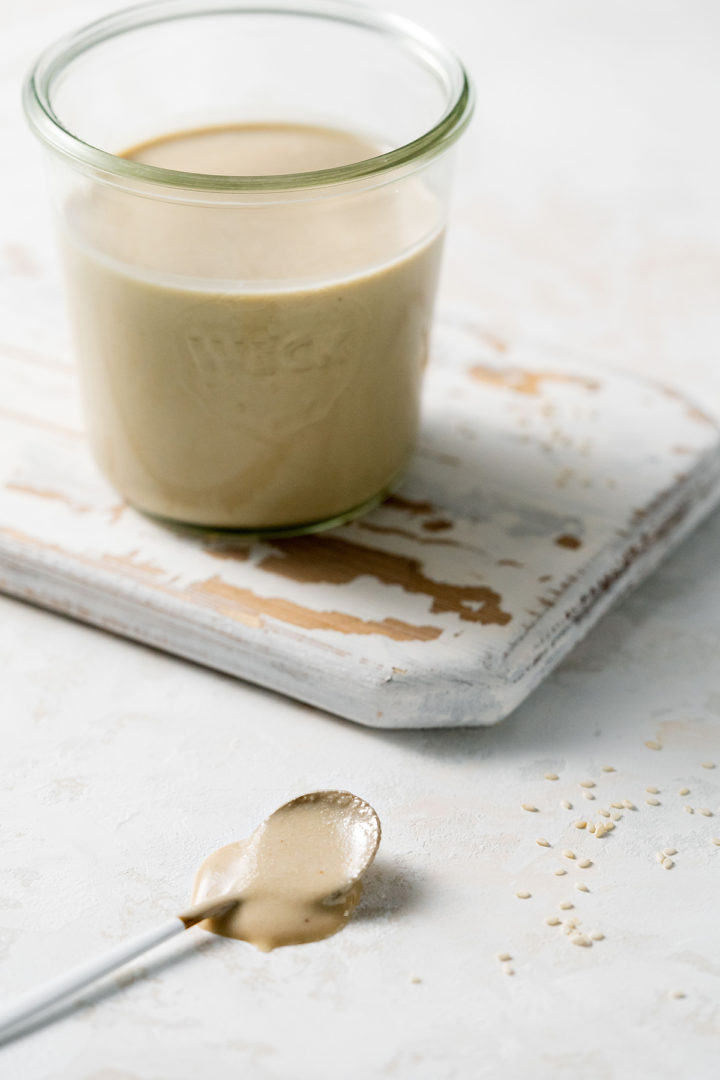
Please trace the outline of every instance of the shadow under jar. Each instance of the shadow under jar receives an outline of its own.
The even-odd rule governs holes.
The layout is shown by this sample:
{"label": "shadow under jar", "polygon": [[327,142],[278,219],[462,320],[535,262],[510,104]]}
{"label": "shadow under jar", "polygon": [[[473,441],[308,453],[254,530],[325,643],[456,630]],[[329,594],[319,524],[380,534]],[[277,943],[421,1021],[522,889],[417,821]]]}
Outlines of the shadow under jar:
{"label": "shadow under jar", "polygon": [[467,77],[458,60],[425,31],[398,17],[343,3],[202,4],[165,0],[114,14],[63,40],[42,55],[25,85],[25,106],[31,125],[47,147],[89,438],[97,463],[115,488],[136,508],[175,522],[258,533],[308,532],[340,523],[376,504],[397,484],[413,448],[447,205],[452,147],[470,118],[472,103]]}

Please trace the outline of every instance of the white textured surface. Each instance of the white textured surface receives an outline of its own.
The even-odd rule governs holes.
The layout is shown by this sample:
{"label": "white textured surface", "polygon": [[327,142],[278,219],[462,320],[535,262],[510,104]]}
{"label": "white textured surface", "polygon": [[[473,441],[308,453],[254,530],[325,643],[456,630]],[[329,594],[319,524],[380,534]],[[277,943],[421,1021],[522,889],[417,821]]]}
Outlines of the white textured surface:
{"label": "white textured surface", "polygon": [[[151,965],[146,978],[0,1052],[0,1075],[31,1080],[183,1080],[208,1075],[294,1080],[316,1077],[469,1078],[710,1078],[716,1075],[720,1026],[717,904],[720,850],[708,838],[720,833],[720,770],[702,770],[699,762],[720,759],[720,525],[716,517],[599,627],[508,721],[489,731],[388,734],[361,729],[206,671],[6,599],[0,600],[2,759],[0,778],[0,991],[9,995],[125,933],[151,924],[185,898],[193,867],[206,851],[241,834],[289,794],[331,784],[350,787],[377,805],[385,830],[377,876],[368,886],[364,915],[334,940],[265,957],[232,942],[217,942],[177,963]],[[711,122],[717,108],[718,8],[705,0],[685,4],[510,0],[502,5],[408,1],[400,6],[455,41],[477,75],[484,111],[466,146],[444,288],[488,311],[503,333],[542,337],[687,384],[717,406],[720,160]],[[2,42],[4,91],[0,109],[13,141],[20,130],[14,84],[41,41],[104,9],[97,3],[31,3]],[[602,842],[568,827],[575,814],[556,805],[587,775],[598,780],[598,801],[618,793],[638,804]],[[41,234],[44,194],[30,167],[35,150],[19,136],[11,172],[19,200],[3,229],[11,245]],[[42,306],[56,282],[27,275],[25,307],[3,313],[5,341],[44,350]],[[541,921],[567,894],[585,926],[602,928],[607,939],[582,950]],[[538,837],[594,855],[587,896],[569,888],[578,871],[554,878],[557,853],[535,846]],[[4,270],[17,282],[38,254],[6,248]],[[653,853],[668,844],[680,849],[672,872],[658,867]],[[713,810],[712,819],[683,813],[677,790],[691,787],[688,804]],[[517,974],[504,977],[494,955],[508,949]],[[645,784],[659,786],[661,807],[644,806]],[[519,810],[526,798],[540,806],[538,815]],[[547,768],[562,774],[556,784],[541,779]],[[619,772],[600,777],[605,761]]]}

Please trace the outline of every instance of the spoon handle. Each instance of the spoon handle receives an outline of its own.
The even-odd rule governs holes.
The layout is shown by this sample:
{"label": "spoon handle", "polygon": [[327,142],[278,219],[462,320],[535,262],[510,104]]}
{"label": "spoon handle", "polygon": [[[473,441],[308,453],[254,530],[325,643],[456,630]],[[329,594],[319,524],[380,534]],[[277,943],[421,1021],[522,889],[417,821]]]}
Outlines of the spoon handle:
{"label": "spoon handle", "polygon": [[228,901],[226,897],[224,901],[208,901],[190,910],[111,948],[100,956],[84,962],[23,995],[12,1004],[0,1010],[0,1040],[15,1026],[82,989],[98,979],[156,946],[189,928],[206,917],[222,914],[236,904],[236,900]]}

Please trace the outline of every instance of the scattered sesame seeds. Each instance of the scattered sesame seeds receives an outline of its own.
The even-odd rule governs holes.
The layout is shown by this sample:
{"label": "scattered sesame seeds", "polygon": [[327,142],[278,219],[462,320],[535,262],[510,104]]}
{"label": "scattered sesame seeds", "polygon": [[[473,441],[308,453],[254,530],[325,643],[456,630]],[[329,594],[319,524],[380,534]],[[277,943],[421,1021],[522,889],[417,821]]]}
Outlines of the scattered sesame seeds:
{"label": "scattered sesame seeds", "polygon": [[712,816],[712,811],[708,808],[699,808],[698,813],[702,815],[707,817]]}
{"label": "scattered sesame seeds", "polygon": [[659,793],[659,789],[655,786],[650,785],[645,788],[645,792],[652,794],[657,794]]}
{"label": "scattered sesame seeds", "polygon": [[650,806],[657,806],[661,805],[659,800],[654,797],[650,797],[645,800],[646,804]]}
{"label": "scattered sesame seeds", "polygon": [[713,837],[712,839],[712,843],[716,846],[720,846],[720,837]]}
{"label": "scattered sesame seeds", "polygon": [[534,805],[530,803],[522,803],[521,806],[522,809],[528,812],[538,812],[538,808]]}
{"label": "scattered sesame seeds", "polygon": [[560,806],[565,809],[569,810],[573,808],[572,804],[569,800],[565,799],[560,802]]}
{"label": "scattered sesame seeds", "polygon": [[578,783],[581,788],[588,789],[594,788],[596,785],[594,781],[589,779],[587,779]]}
{"label": "scattered sesame seeds", "polygon": [[686,787],[684,787],[679,790],[678,794],[682,796],[686,796],[690,793],[690,789]]}
{"label": "scattered sesame seeds", "polygon": [[560,867],[559,867],[554,870],[554,875],[557,876],[564,876],[567,872],[564,868]]}
{"label": "scattered sesame seeds", "polygon": [[546,925],[551,926],[555,926],[559,925],[561,921],[559,917],[555,915],[550,915],[545,918]]}
{"label": "scattered sesame seeds", "polygon": [[593,865],[592,860],[588,858],[583,858],[578,864],[579,868],[586,869]]}
{"label": "scattered sesame seeds", "polygon": [[568,900],[560,902],[559,908],[563,910],[569,910],[574,908],[574,904]]}
{"label": "scattered sesame seeds", "polygon": [[562,853],[563,856],[569,859],[574,860],[576,857],[575,853],[571,850],[566,849]]}
{"label": "scattered sesame seeds", "polygon": [[588,935],[580,933],[576,933],[570,937],[570,941],[575,945],[585,947],[589,947],[592,945],[592,941]]}
{"label": "scattered sesame seeds", "polygon": [[588,800],[595,800],[595,796],[591,791],[585,790],[582,793],[584,798]]}
{"label": "scattered sesame seeds", "polygon": [[672,997],[676,999],[684,999],[686,995],[684,991],[680,990],[674,990],[671,994]]}
{"label": "scattered sesame seeds", "polygon": [[622,803],[623,808],[630,810],[635,810],[636,806],[628,799],[624,799]]}
{"label": "scattered sesame seeds", "polygon": [[677,854],[677,849],[673,847],[668,847],[663,850],[662,854],[667,857]]}
{"label": "scattered sesame seeds", "polygon": [[703,762],[701,763],[701,767],[705,769],[714,769],[716,766],[714,762],[707,761],[709,762]]}
{"label": "scattered sesame seeds", "polygon": [[531,897],[531,893],[526,890],[518,890],[516,893],[516,897],[522,899],[526,899]]}
{"label": "scattered sesame seeds", "polygon": [[548,848],[551,846],[548,840],[541,837],[536,839],[536,844],[539,846]]}
{"label": "scattered sesame seeds", "polygon": [[593,941],[599,941],[604,940],[605,935],[599,931],[590,932],[590,936]]}
{"label": "scattered sesame seeds", "polygon": [[514,968],[509,964],[504,964],[502,970],[505,975],[511,976],[515,974]]}
{"label": "scattered sesame seeds", "polygon": [[613,808],[617,809],[621,809],[624,807],[624,803],[620,801],[614,801],[610,804]]}
{"label": "scattered sesame seeds", "polygon": [[685,805],[683,808],[686,813],[693,814],[694,812],[694,808],[688,805]]}
{"label": "scattered sesame seeds", "polygon": [[557,781],[559,778],[558,774],[551,772],[547,772],[543,775],[545,779],[551,781]]}
{"label": "scattered sesame seeds", "polygon": [[589,888],[586,883],[582,881],[577,881],[575,885],[576,890],[583,892],[590,892]]}
{"label": "scattered sesame seeds", "polygon": [[575,822],[575,828],[578,829],[585,829],[587,826],[587,821],[585,820],[580,820]]}
{"label": "scattered sesame seeds", "polygon": [[607,832],[611,830],[612,822],[601,822],[597,824],[595,831],[595,838],[601,838],[605,836]]}
{"label": "scattered sesame seeds", "polygon": [[602,771],[608,773],[614,772],[615,770],[614,766],[610,765],[604,765],[600,767]]}
{"label": "scattered sesame seeds", "polygon": [[606,818],[610,818],[610,811],[604,808],[599,808],[597,812],[600,815]]}
{"label": "scattered sesame seeds", "polygon": [[664,858],[662,865],[666,870],[673,868],[674,864],[673,860],[670,858]]}
{"label": "scattered sesame seeds", "polygon": [[497,960],[501,962],[509,962],[512,958],[511,954],[506,952],[502,952],[497,954]]}

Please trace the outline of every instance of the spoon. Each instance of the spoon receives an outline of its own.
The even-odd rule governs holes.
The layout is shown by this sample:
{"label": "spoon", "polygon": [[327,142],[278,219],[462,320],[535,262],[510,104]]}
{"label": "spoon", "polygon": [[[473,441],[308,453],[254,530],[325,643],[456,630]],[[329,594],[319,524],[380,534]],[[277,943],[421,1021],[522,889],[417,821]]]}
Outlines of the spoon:
{"label": "spoon", "polygon": [[[378,816],[367,802],[348,792],[328,790],[304,795],[283,804],[245,842],[232,844],[207,857],[196,878],[194,903],[189,909],[163,923],[58,976],[26,994],[0,1012],[0,1038],[17,1025],[192,926],[209,919],[208,930],[254,942],[262,949],[324,938],[340,929],[359,898],[362,877],[374,859],[382,833]],[[219,895],[208,895],[219,880],[228,887]]]}

